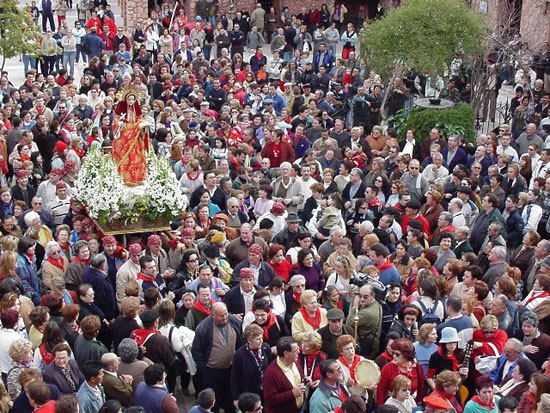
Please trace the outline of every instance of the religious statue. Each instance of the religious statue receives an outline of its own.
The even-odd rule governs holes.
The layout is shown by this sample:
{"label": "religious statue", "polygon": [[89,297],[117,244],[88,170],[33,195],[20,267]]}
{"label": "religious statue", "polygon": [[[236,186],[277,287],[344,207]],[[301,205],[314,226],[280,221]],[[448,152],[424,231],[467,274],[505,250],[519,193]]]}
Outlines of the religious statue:
{"label": "religious statue", "polygon": [[120,100],[116,107],[113,125],[114,131],[113,147],[112,154],[118,168],[118,170],[127,186],[134,186],[141,185],[145,180],[147,172],[146,154],[149,150],[149,123],[143,120],[139,99],[141,92],[138,87],[129,87],[121,91],[118,96]]}

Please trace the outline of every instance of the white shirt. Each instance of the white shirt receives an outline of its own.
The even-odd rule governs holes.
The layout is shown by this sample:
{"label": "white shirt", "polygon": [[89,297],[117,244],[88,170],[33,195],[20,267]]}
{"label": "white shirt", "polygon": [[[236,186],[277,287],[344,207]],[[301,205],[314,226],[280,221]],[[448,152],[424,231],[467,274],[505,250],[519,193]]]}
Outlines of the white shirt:
{"label": "white shirt", "polygon": [[522,216],[525,225],[523,231],[524,234],[531,230],[536,230],[540,221],[542,217],[542,207],[536,204],[529,204],[523,209]]}
{"label": "white shirt", "polygon": [[256,291],[257,290],[253,289],[248,293],[245,293],[241,288],[240,290],[243,297],[244,302],[245,306],[245,314],[249,312],[252,308],[253,301],[253,297]]}

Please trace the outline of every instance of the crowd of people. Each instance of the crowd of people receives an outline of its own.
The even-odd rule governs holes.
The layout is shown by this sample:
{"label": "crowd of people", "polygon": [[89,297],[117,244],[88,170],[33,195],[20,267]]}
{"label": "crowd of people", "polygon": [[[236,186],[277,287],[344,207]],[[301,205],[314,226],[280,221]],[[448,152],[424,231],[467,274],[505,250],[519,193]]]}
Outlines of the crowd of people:
{"label": "crowd of people", "polygon": [[[361,8],[357,22],[347,23],[344,4],[276,13],[274,9],[238,10],[236,1],[223,11],[216,0],[198,0],[193,11],[167,4],[150,7],[149,17],[127,34],[105,1],[78,2],[75,27],[65,17],[73,2],[44,0],[28,9],[44,33],[35,55],[22,55],[26,81],[16,86],[5,71],[0,77],[0,248],[0,413],[105,413],[178,412],[185,396],[196,396],[192,413],[219,411],[309,413],[377,412],[542,413],[550,411],[550,149],[550,78],[539,55],[533,70],[527,61],[515,72],[514,122],[477,136],[474,147],[458,135],[444,136],[435,124],[428,136],[418,136],[413,128],[400,138],[394,129],[380,126],[383,118],[407,107],[415,96],[427,94],[430,83],[421,74],[403,73],[386,91],[378,74],[368,71],[358,58],[358,30],[365,21],[384,14],[383,7]],[[145,97],[134,104],[144,120],[151,151],[169,160],[188,204],[169,232],[105,235],[87,215],[86,205],[71,198],[76,178],[90,148],[117,146],[120,93],[133,86]],[[440,96],[458,102],[470,99],[467,64],[459,57],[450,63],[450,77]],[[493,104],[486,101],[489,117],[495,117]]]}

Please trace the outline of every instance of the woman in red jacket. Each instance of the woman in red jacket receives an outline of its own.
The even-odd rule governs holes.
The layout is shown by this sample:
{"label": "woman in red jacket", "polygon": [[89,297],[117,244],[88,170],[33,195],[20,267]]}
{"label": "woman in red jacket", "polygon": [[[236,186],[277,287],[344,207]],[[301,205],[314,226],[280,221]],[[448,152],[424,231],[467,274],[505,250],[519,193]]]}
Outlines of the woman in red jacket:
{"label": "woman in red jacket", "polygon": [[424,394],[424,378],[423,369],[421,365],[415,361],[415,350],[413,344],[409,339],[401,338],[393,341],[391,347],[393,351],[393,360],[385,365],[381,371],[381,378],[376,391],[376,402],[377,406],[383,405],[390,396],[393,390],[393,382],[396,376],[400,374],[411,380],[411,393],[418,405],[422,401]]}
{"label": "woman in red jacket", "polygon": [[284,135],[283,131],[277,130],[271,134],[271,139],[267,141],[264,147],[261,152],[262,158],[269,158],[271,163],[271,168],[277,168],[284,162],[288,162],[292,163],[295,159],[295,154],[291,144],[282,140]]}

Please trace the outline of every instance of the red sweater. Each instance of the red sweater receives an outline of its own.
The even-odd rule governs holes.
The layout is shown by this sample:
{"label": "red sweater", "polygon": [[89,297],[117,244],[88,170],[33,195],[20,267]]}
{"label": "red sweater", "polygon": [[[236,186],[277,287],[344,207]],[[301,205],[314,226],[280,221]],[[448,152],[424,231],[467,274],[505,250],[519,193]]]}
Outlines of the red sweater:
{"label": "red sweater", "polygon": [[[277,358],[268,367],[264,376],[264,413],[299,413],[300,409],[296,405],[296,398],[292,392],[293,386],[289,381],[277,363]],[[303,379],[303,373],[301,370],[300,373]]]}
{"label": "red sweater", "polygon": [[[412,219],[422,223],[422,231],[426,236],[426,240],[427,240],[429,244],[431,240],[431,233],[430,226],[427,220],[420,214],[416,217]],[[407,229],[408,223],[412,220],[409,216],[405,214],[401,222],[402,231],[406,234],[407,233]]]}
{"label": "red sweater", "polygon": [[383,406],[393,390],[393,381],[398,374],[402,374],[411,380],[411,396],[416,392],[415,400],[418,405],[422,401],[424,394],[424,376],[422,366],[418,363],[412,368],[410,372],[406,373],[401,372],[397,364],[393,362],[389,362],[381,369],[381,377],[376,390],[376,406]]}

